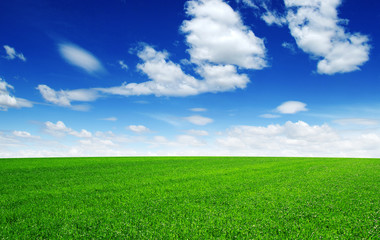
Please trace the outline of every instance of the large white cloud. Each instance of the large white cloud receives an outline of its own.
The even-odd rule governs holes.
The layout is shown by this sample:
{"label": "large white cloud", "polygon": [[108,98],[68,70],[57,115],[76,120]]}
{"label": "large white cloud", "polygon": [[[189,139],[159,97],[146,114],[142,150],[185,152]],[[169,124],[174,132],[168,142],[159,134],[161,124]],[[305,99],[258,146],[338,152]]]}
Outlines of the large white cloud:
{"label": "large white cloud", "polygon": [[317,68],[318,73],[325,74],[331,74],[355,71],[369,59],[369,52],[370,48],[367,37],[359,33],[350,33],[345,31],[344,26],[344,20],[338,18],[337,7],[341,4],[341,0],[285,0],[285,5],[287,8],[287,19],[291,34],[295,39],[298,46],[305,52],[310,54],[319,60]]}
{"label": "large white cloud", "polygon": [[1,78],[0,79],[0,110],[6,111],[9,108],[14,108],[31,107],[34,105],[28,100],[22,98],[18,98],[14,96],[9,92],[15,89],[14,88],[14,87]]}
{"label": "large white cloud", "polygon": [[243,68],[254,69],[261,69],[266,66],[265,55],[265,47],[262,39],[255,36],[255,34],[244,25],[239,14],[232,9],[228,4],[220,0],[193,0],[187,2],[186,13],[193,18],[184,22],[181,29],[186,35],[186,40],[190,47],[189,52],[191,57],[191,61],[196,63],[211,62],[217,64],[236,65]]}
{"label": "large white cloud", "polygon": [[104,68],[98,59],[92,54],[86,50],[76,45],[69,43],[61,43],[57,46],[59,47],[59,51],[61,55],[66,61],[68,63],[72,65],[80,68],[84,70],[89,73],[93,73],[100,72],[104,71]]}

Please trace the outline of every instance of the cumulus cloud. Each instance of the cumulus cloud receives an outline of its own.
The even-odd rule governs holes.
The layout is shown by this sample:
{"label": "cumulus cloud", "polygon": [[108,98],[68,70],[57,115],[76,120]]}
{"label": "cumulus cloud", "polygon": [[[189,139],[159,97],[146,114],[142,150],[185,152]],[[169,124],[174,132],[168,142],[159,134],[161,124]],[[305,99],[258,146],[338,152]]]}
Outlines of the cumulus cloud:
{"label": "cumulus cloud", "polygon": [[213,122],[213,119],[205,117],[198,115],[192,115],[194,116],[185,117],[184,119],[193,124],[198,125],[202,125],[200,126],[206,125]]}
{"label": "cumulus cloud", "polygon": [[37,88],[40,92],[42,96],[47,102],[55,104],[60,106],[71,107],[74,109],[77,109],[70,103],[77,101],[84,102],[88,102],[95,101],[98,97],[99,99],[99,95],[97,91],[93,89],[88,89],[66,90],[61,90],[57,91],[53,89],[46,85],[40,84]]}
{"label": "cumulus cloud", "polygon": [[22,98],[18,98],[14,96],[9,92],[15,89],[14,88],[14,87],[1,78],[0,79],[0,110],[5,111],[7,111],[9,107],[10,108],[32,107],[33,105],[31,101]]}
{"label": "cumulus cloud", "polygon": [[225,150],[226,155],[276,156],[310,156],[323,157],[327,156],[332,157],[376,157],[380,156],[380,152],[376,144],[380,144],[380,135],[375,133],[368,134],[360,133],[355,135],[351,134],[346,136],[332,128],[326,124],[312,126],[302,121],[294,122],[289,121],[282,125],[269,125],[265,127],[259,126],[240,126],[232,127],[216,139],[217,144]]}
{"label": "cumulus cloud", "polygon": [[104,69],[102,65],[98,59],[92,54],[86,50],[76,45],[69,43],[60,43],[58,46],[60,54],[64,58],[66,62],[72,65],[80,68],[91,74],[104,71]]}
{"label": "cumulus cloud", "polygon": [[131,131],[139,134],[146,133],[150,132],[150,129],[142,125],[131,125],[126,128]]}
{"label": "cumulus cloud", "polygon": [[360,66],[364,64],[369,58],[369,52],[370,48],[367,36],[357,33],[352,33],[346,32],[343,24],[344,20],[338,18],[337,7],[341,4],[341,0],[333,0],[329,1],[319,0],[285,0],[285,5],[287,9],[287,14],[286,18],[288,22],[291,34],[295,39],[298,46],[305,52],[310,54],[315,58],[319,60],[317,68],[318,73],[327,74],[343,73],[358,70]]}
{"label": "cumulus cloud", "polygon": [[14,48],[7,45],[5,45],[3,46],[7,55],[7,56],[4,57],[7,59],[12,60],[17,58],[25,62],[26,60],[26,59],[22,53],[18,53]]}
{"label": "cumulus cloud", "polygon": [[288,101],[281,104],[281,105],[276,108],[276,109],[279,113],[286,114],[294,114],[298,112],[304,111],[308,111],[307,107],[306,109],[306,104],[298,101]]}
{"label": "cumulus cloud", "polygon": [[263,40],[255,36],[255,34],[244,25],[239,14],[232,9],[228,4],[220,0],[193,0],[187,2],[186,8],[186,12],[192,19],[184,21],[181,29],[186,35],[186,41],[190,47],[189,51],[192,62],[200,64],[206,62],[211,62],[215,64],[236,65],[243,68],[254,69],[261,69],[266,67],[265,52],[265,48]]}
{"label": "cumulus cloud", "polygon": [[48,121],[44,123],[44,131],[49,134],[54,136],[61,137],[68,135],[77,136],[75,137],[82,138],[88,138],[92,137],[92,133],[84,129],[83,129],[79,132],[72,129],[68,127],[61,121],[57,121],[57,123],[53,123],[49,121]]}

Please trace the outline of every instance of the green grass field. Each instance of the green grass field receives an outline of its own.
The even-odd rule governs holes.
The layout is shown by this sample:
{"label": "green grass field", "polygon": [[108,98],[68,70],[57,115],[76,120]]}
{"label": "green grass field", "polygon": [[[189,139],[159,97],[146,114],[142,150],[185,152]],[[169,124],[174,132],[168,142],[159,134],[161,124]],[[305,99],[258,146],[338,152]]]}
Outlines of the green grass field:
{"label": "green grass field", "polygon": [[88,239],[92,238],[117,239],[319,239],[380,239],[379,223],[380,219],[380,159],[283,158],[217,157],[132,157],[130,158],[74,158],[28,159],[0,159],[0,239]]}

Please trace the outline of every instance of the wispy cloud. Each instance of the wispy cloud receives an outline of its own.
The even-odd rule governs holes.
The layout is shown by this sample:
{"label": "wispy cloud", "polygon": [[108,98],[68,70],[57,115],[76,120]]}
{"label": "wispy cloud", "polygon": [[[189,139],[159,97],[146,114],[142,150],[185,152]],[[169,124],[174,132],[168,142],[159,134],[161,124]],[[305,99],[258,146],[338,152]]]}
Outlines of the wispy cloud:
{"label": "wispy cloud", "polygon": [[78,46],[71,43],[60,43],[59,45],[58,43],[58,48],[61,55],[65,60],[68,63],[72,65],[80,68],[91,74],[96,73],[98,73],[104,71],[104,68],[100,62],[93,54],[82,48]]}
{"label": "wispy cloud", "polygon": [[9,107],[10,108],[14,108],[31,107],[33,106],[32,102],[28,100],[22,98],[18,98],[14,96],[9,92],[15,89],[14,88],[14,87],[1,78],[0,79],[0,110],[5,111],[7,111]]}
{"label": "wispy cloud", "polygon": [[191,108],[190,111],[197,112],[205,112],[208,110],[205,108]]}
{"label": "wispy cloud", "polygon": [[66,126],[62,121],[58,121],[55,124],[49,121],[48,121],[44,123],[44,130],[45,132],[54,136],[57,136],[62,137],[68,135],[77,136],[75,137],[82,138],[88,138],[92,137],[92,133],[84,129],[78,132]]}
{"label": "wispy cloud", "polygon": [[263,114],[259,116],[262,118],[268,118],[269,119],[278,118],[282,117],[280,115],[272,114]]}
{"label": "wispy cloud", "polygon": [[3,46],[6,52],[7,56],[4,57],[7,59],[12,60],[17,58],[20,59],[20,60],[25,62],[26,60],[26,59],[22,53],[16,52],[16,50],[14,48],[7,45],[5,45]]}
{"label": "wispy cloud", "polygon": [[107,118],[103,118],[99,120],[109,121],[113,121],[114,122],[118,120],[116,117],[109,117]]}
{"label": "wispy cloud", "polygon": [[339,124],[340,125],[355,125],[372,126],[379,125],[380,123],[380,121],[375,119],[359,118],[340,118],[342,119],[337,119],[332,122]]}
{"label": "wispy cloud", "polygon": [[119,60],[118,62],[120,66],[122,69],[127,71],[129,67],[125,64],[123,60]]}
{"label": "wispy cloud", "polygon": [[184,119],[193,124],[198,125],[202,125],[200,126],[206,125],[213,122],[214,120],[210,118],[205,117],[198,115],[192,115],[194,116],[189,116],[184,118]]}

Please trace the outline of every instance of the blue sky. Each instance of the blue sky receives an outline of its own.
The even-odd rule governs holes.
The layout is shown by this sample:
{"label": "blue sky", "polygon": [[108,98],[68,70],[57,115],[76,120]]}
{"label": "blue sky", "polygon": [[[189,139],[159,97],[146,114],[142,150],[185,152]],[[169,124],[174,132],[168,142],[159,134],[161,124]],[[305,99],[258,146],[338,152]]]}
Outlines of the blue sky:
{"label": "blue sky", "polygon": [[77,156],[190,155],[308,156],[380,157],[380,85],[379,57],[380,2],[374,1],[330,0],[283,0],[265,1],[245,0],[131,1],[127,0],[93,1],[6,0],[0,2],[0,28],[3,33],[0,42],[0,157]]}

